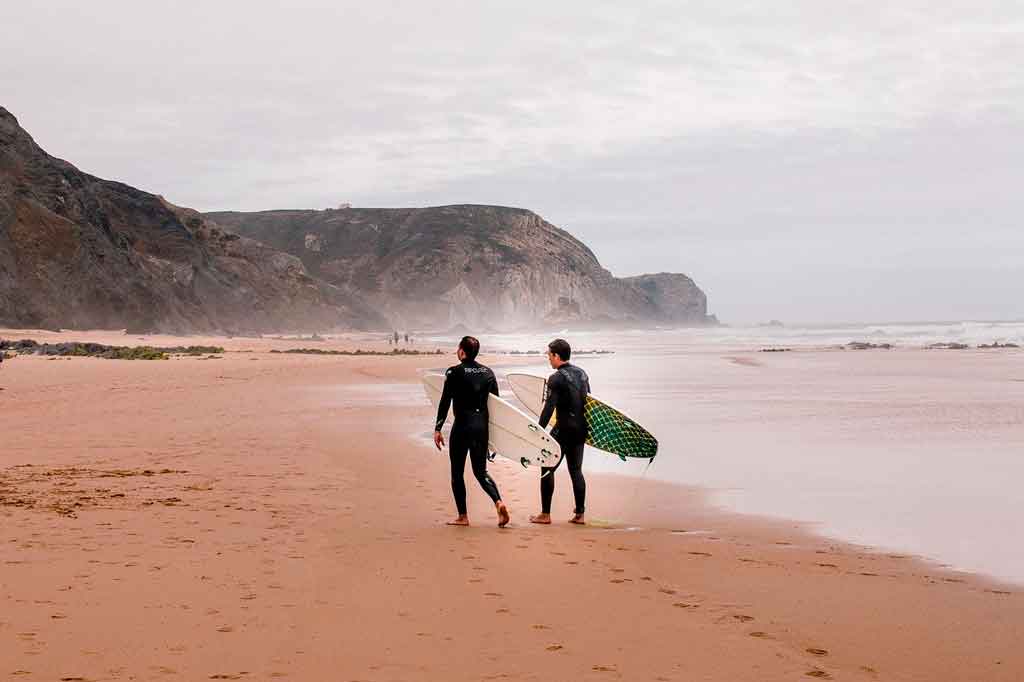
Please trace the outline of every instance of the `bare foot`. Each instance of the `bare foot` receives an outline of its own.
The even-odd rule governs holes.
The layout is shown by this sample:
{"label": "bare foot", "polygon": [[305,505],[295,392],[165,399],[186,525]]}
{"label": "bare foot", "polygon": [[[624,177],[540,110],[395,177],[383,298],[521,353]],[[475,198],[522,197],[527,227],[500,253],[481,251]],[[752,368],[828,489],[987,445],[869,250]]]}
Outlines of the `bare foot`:
{"label": "bare foot", "polygon": [[528,520],[532,523],[549,525],[551,522],[550,514],[542,513],[535,516],[531,516]]}
{"label": "bare foot", "polygon": [[496,503],[496,507],[498,518],[498,526],[501,528],[506,526],[510,522],[510,517],[506,505],[500,501]]}
{"label": "bare foot", "polygon": [[586,523],[585,519],[583,514],[575,514],[569,519],[569,523],[580,525],[585,525]]}
{"label": "bare foot", "polygon": [[446,522],[446,525],[455,526],[470,526],[468,516],[464,514],[460,514],[454,520]]}

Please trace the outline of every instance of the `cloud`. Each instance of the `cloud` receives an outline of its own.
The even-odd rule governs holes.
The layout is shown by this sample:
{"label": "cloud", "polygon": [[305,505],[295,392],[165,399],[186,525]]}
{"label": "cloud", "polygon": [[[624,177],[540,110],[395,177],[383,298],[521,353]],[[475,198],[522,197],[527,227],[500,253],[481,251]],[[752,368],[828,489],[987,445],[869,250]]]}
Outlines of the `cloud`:
{"label": "cloud", "polygon": [[[758,255],[770,254],[778,272],[810,271],[800,253],[863,273],[864,256],[919,242],[927,225],[931,244],[967,245],[966,232],[996,235],[965,251],[976,265],[1021,244],[1004,235],[1021,208],[1012,184],[1024,101],[1023,9],[1011,2],[900,3],[888,6],[849,2],[740,3],[732,2],[389,3],[384,6],[321,0],[275,5],[232,1],[155,3],[114,0],[90,5],[59,0],[8,7],[0,30],[0,78],[5,102],[44,147],[93,173],[123,180],[200,209],[322,207],[349,200],[358,204],[489,202],[530,206],[585,239],[618,272],[679,268],[706,273],[714,303],[749,315],[735,270],[771,274]],[[941,254],[921,252],[921,264],[950,260]],[[624,250],[624,229],[644,239]]]}

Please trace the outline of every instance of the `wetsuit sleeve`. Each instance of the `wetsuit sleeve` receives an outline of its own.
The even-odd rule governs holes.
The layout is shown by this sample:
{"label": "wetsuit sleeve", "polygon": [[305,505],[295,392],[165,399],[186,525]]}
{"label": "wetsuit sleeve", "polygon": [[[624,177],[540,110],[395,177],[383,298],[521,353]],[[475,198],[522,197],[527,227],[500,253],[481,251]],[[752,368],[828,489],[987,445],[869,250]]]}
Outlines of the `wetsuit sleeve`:
{"label": "wetsuit sleeve", "polygon": [[449,369],[446,373],[445,380],[440,401],[439,402],[437,415],[435,425],[435,431],[440,431],[446,421],[452,400],[452,396],[453,388],[452,384],[453,370]]}
{"label": "wetsuit sleeve", "polygon": [[492,373],[490,380],[489,392],[495,396],[499,396],[498,384],[495,376]]}
{"label": "wetsuit sleeve", "polygon": [[548,379],[547,386],[547,398],[539,418],[539,423],[542,428],[546,428],[553,414],[558,401],[558,397],[561,389],[561,377],[557,372]]}

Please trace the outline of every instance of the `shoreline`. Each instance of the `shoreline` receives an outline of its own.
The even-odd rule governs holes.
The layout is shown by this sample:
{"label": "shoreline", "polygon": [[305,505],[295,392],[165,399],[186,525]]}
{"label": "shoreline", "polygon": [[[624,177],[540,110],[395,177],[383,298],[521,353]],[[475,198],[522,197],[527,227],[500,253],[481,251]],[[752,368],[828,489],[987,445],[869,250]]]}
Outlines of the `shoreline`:
{"label": "shoreline", "polygon": [[[673,679],[1016,680],[1024,666],[1017,644],[1024,628],[1024,593],[977,575],[946,571],[907,555],[873,552],[810,534],[806,525],[718,510],[698,488],[620,475],[588,473],[592,526],[538,528],[525,521],[537,503],[536,480],[499,461],[491,469],[513,513],[513,528],[497,531],[486,500],[467,471],[472,528],[452,529],[442,525],[452,512],[446,458],[407,436],[429,417],[426,406],[383,407],[352,400],[323,401],[323,389],[376,382],[410,383],[436,358],[322,357],[268,353],[228,354],[218,363],[186,358],[157,362],[21,358],[0,369],[6,440],[0,488],[26,505],[0,504],[4,580],[0,586],[0,649],[11,653],[0,672],[25,678],[148,679],[434,679]],[[557,522],[572,503],[568,477],[560,471],[553,510]]]}
{"label": "shoreline", "polygon": [[[976,566],[961,564],[939,552],[926,553],[898,542],[862,540],[829,524],[825,519],[796,515],[764,508],[757,511],[743,511],[727,500],[731,486],[717,486],[699,482],[692,484],[706,491],[709,504],[723,512],[800,524],[808,528],[808,532],[821,538],[867,548],[876,548],[878,552],[909,553],[932,565],[985,578],[1002,585],[1024,586],[1024,577],[1011,576]],[[200,336],[180,337],[165,335],[135,336],[114,330],[88,330],[55,332],[42,330],[6,330],[0,330],[0,338],[17,339],[27,335],[46,343],[77,341],[129,346],[129,338],[154,346],[190,344],[215,344],[223,347],[226,353],[261,353],[288,354],[307,345],[309,339],[300,335],[291,339],[283,337],[232,337]],[[323,343],[340,347],[330,353],[316,353],[311,355],[346,356],[360,346],[372,349],[362,354],[370,358],[377,352],[382,357],[393,359],[393,347],[384,342],[368,345],[363,332],[332,338],[325,338]],[[759,367],[763,361],[777,358],[759,358],[762,353],[756,349],[725,349],[709,347],[687,351],[697,356],[715,356],[741,367]],[[491,367],[499,371],[540,364],[535,356],[500,352],[489,355]],[[424,364],[418,371],[443,371],[450,359],[447,354],[422,350],[408,354],[413,358],[418,355]],[[918,354],[929,349],[897,347],[892,349],[874,348],[851,352],[856,356]],[[819,348],[799,347],[784,355],[801,356],[828,355],[849,349],[828,346]],[[983,356],[1020,352],[1015,349],[990,349],[973,348],[949,352],[953,355]],[[603,471],[587,473],[643,479],[644,473],[614,472]],[[655,476],[657,480],[687,486],[691,484],[669,475]],[[436,342],[417,343],[412,346],[434,349]]]}

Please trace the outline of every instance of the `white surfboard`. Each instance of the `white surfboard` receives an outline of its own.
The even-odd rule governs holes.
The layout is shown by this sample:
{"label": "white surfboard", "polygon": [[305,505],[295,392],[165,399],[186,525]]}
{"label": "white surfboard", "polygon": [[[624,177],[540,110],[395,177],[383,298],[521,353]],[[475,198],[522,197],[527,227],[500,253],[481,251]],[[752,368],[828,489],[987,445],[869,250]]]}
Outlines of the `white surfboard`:
{"label": "white surfboard", "polygon": [[[536,420],[498,396],[491,394],[488,399],[489,427],[489,451],[515,461],[525,467],[532,466],[554,467],[561,458],[560,446],[548,433],[537,424]],[[427,374],[422,377],[423,386],[429,401],[436,411],[442,394],[445,376],[440,374]]]}
{"label": "white surfboard", "polygon": [[[588,429],[587,444],[615,455],[622,459],[633,458],[653,460],[658,451],[658,441],[650,432],[613,406],[593,396],[587,394],[584,408]],[[516,396],[530,411],[539,416],[544,406],[546,378],[538,376],[511,372],[506,377]],[[555,425],[557,418],[557,413],[552,417],[550,425]]]}

